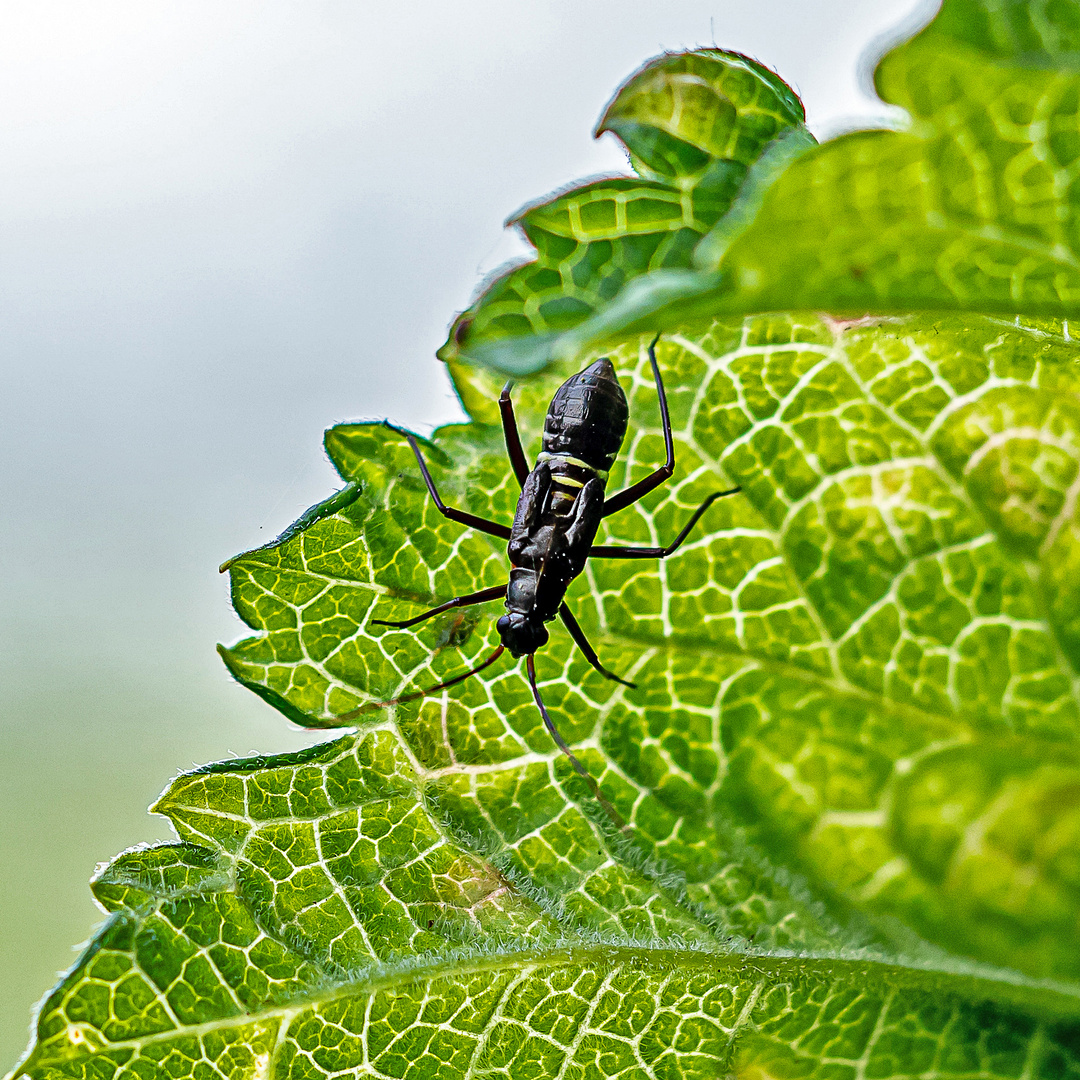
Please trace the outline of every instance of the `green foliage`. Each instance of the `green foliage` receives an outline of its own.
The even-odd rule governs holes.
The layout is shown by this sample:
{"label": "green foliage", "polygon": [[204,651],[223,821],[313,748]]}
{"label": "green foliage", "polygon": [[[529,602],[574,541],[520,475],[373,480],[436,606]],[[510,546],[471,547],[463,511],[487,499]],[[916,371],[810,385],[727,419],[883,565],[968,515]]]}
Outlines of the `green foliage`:
{"label": "green foliage", "polygon": [[740,194],[776,173],[777,162],[814,143],[804,124],[803,106],[791,89],[772,73],[747,57],[715,49],[660,57],[645,66],[620,89],[597,126],[597,135],[611,131],[624,145],[639,176],[594,181],[528,207],[511,218],[537,250],[536,260],[511,269],[492,283],[479,304],[456,320],[445,360],[461,345],[472,355],[533,371],[547,363],[558,338],[584,323],[603,322],[613,301],[626,298],[633,284],[662,271],[688,267],[703,238],[734,208]]}
{"label": "green foliage", "polygon": [[[713,506],[706,531],[666,564],[595,561],[570,592],[573,607],[608,663],[634,676],[637,690],[605,683],[556,628],[537,665],[555,719],[630,827],[614,827],[544,732],[517,664],[496,667],[431,699],[379,706],[413,687],[433,684],[492,651],[492,612],[455,612],[407,632],[371,624],[504,579],[501,545],[435,513],[402,436],[384,425],[345,425],[328,431],[327,448],[349,486],[276,543],[231,563],[235,607],[258,634],[222,652],[233,673],[302,724],[329,726],[361,709],[362,730],[298,755],[224,763],[178,778],[155,808],[172,819],[182,842],[125,854],[95,880],[95,895],[114,915],[84,958],[44,1005],[29,1076],[253,1074],[331,1076],[365,1063],[371,1076],[458,1076],[506,1067],[511,1075],[655,1076],[826,1075],[841,1065],[965,1076],[1080,1076],[1078,997],[917,948],[912,931],[948,950],[1038,977],[1080,979],[1080,756],[1078,750],[1076,579],[1080,380],[1068,342],[1051,330],[914,317],[868,325],[774,316],[713,325],[705,335],[667,337],[658,347],[677,433],[678,472],[671,485],[607,522],[608,540],[651,543],[668,536],[717,480],[742,482],[745,494]],[[440,432],[428,453],[445,498],[506,521],[516,494],[495,421],[495,379],[461,368],[460,391],[479,421]],[[659,414],[642,343],[615,353],[635,422],[612,486],[640,477],[662,451]],[[518,410],[527,449],[536,448],[545,403],[564,372],[555,370],[519,389]]]}
{"label": "green foliage", "polygon": [[[784,84],[756,65],[743,78],[757,80],[756,93],[733,94],[725,110],[698,87],[691,126],[696,132],[711,105],[717,124],[734,112],[736,124],[752,133],[739,164],[749,170],[738,192],[697,245],[689,239],[619,291],[604,291],[612,271],[608,263],[586,268],[577,249],[554,249],[525,231],[538,248],[538,260],[494,282],[456,324],[440,355],[446,360],[467,357],[517,372],[536,370],[552,355],[570,358],[600,343],[726,314],[807,309],[839,312],[972,311],[1059,317],[1080,315],[1080,83],[1076,69],[1080,30],[1075,0],[945,0],[939,17],[917,37],[884,56],[874,78],[882,99],[906,109],[912,119],[908,130],[855,132],[810,149],[798,111],[785,108]],[[663,56],[623,89],[612,108],[633,100],[636,130],[670,124],[670,96],[637,92],[638,84],[680,79],[689,59]],[[627,190],[656,178],[642,166],[624,127],[601,124],[626,141],[642,180],[618,180]],[[698,175],[675,154],[664,182],[678,189]],[[736,65],[741,58],[708,50],[695,54],[698,64]],[[599,312],[580,301],[595,291],[611,301]],[[589,186],[562,194],[557,204],[572,204],[590,190]],[[760,121],[759,101],[778,102]],[[529,288],[541,272],[546,289]]]}
{"label": "green foliage", "polygon": [[[458,610],[405,631],[376,624],[507,579],[503,545],[436,513],[402,434],[387,425],[343,424],[327,432],[326,449],[347,485],[270,544],[229,563],[235,609],[255,633],[221,652],[232,674],[302,726],[352,729],[303,753],[220,763],[177,778],[158,802],[180,839],[120,855],[92,884],[110,920],[39,1011],[36,1043],[18,1075],[43,1078],[302,1077],[852,1078],[918,1076],[1080,1080],[1080,375],[1067,322],[997,317],[986,310],[1070,312],[1069,189],[1055,170],[1048,198],[1019,163],[1067,143],[1065,117],[1080,6],[947,2],[936,24],[883,61],[878,84],[913,112],[912,132],[849,136],[810,150],[797,99],[758,64],[713,50],[650,63],[616,95],[601,124],[625,142],[641,178],[596,182],[539,205],[520,218],[539,259],[502,277],[456,325],[446,356],[471,423],[439,430],[425,449],[446,502],[508,523],[518,494],[498,429],[498,378],[463,355],[522,369],[564,355],[513,394],[527,454],[534,454],[551,392],[604,336],[630,402],[631,424],[609,491],[644,477],[664,455],[658,404],[639,324],[663,320],[658,352],[675,428],[677,468],[671,483],[604,523],[601,543],[667,542],[709,491],[741,484],[742,494],[716,502],[688,543],[666,562],[593,560],[567,599],[606,664],[637,682],[631,689],[601,679],[557,624],[536,665],[553,718],[624,822],[620,829],[549,739],[517,663],[505,660],[436,696],[404,700],[491,654],[498,607]],[[796,312],[797,306],[874,311],[858,321]],[[882,315],[907,306],[955,311]]]}

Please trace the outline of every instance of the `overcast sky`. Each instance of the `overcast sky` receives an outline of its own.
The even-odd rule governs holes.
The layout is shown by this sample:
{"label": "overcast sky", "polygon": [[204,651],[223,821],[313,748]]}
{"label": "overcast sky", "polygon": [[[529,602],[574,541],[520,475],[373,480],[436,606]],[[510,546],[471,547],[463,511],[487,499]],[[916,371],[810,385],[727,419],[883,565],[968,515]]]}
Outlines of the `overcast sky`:
{"label": "overcast sky", "polygon": [[589,134],[617,84],[657,52],[714,44],[755,55],[800,91],[816,135],[883,122],[891,113],[871,97],[857,61],[866,48],[927,5],[913,0],[661,0],[547,0],[381,3],[364,0],[0,0],[0,661],[0,859],[5,879],[0,904],[0,1073],[23,1041],[26,1011],[95,920],[85,883],[95,864],[136,841],[169,835],[144,808],[178,769],[233,753],[279,750],[313,741],[226,677],[212,647],[242,634],[215,567],[230,555],[265,541],[337,486],[319,446],[323,428],[339,420],[388,416],[421,430],[461,416],[434,351],[484,275],[525,248],[501,223],[522,204],[583,176],[627,169],[617,142]]}

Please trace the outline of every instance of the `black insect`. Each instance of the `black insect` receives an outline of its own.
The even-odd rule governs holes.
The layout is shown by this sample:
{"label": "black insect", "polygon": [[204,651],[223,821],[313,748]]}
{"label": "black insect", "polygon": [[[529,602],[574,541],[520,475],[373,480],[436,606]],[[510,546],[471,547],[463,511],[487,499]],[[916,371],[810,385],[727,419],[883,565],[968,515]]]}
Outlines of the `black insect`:
{"label": "black insect", "polygon": [[667,460],[649,476],[610,497],[605,497],[606,482],[627,431],[628,405],[611,361],[604,357],[564,382],[554,395],[545,420],[542,450],[530,471],[516,425],[508,382],[499,402],[508,456],[522,489],[511,528],[449,506],[442,502],[415,437],[406,433],[429,492],[440,513],[451,520],[507,541],[511,570],[508,583],[454,598],[407,621],[371,620],[379,625],[407,628],[448,610],[505,598],[506,613],[496,623],[502,643],[488,658],[468,671],[400,701],[424,696],[462,682],[495,663],[506,649],[516,658],[525,656],[530,687],[545,724],[557,745],[596,792],[596,785],[560,735],[546,709],[537,686],[533,654],[548,641],[547,623],[559,617],[590,664],[607,679],[634,686],[604,667],[563,598],[569,585],[582,572],[589,558],[665,558],[678,549],[707,508],[719,498],[739,492],[739,487],[713,493],[698,507],[672,543],[665,547],[625,547],[593,544],[602,519],[632,505],[673,475],[675,460],[669,410],[655,354],[656,338],[648,350],[660,404]]}

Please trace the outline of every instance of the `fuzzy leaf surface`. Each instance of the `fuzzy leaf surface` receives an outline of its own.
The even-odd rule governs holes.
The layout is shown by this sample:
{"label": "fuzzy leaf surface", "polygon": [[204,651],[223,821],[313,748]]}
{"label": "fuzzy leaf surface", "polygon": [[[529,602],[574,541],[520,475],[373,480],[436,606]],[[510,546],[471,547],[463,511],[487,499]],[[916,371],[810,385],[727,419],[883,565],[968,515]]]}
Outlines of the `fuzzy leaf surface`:
{"label": "fuzzy leaf surface", "polygon": [[946,1077],[1069,1080],[1080,1075],[1075,1045],[1080,1001],[1072,995],[965,975],[838,959],[792,959],[567,935],[573,920],[522,895],[494,866],[456,844],[423,804],[423,785],[389,722],[302,754],[227,763],[178,778],[157,807],[171,817],[184,841],[128,852],[97,877],[95,895],[114,915],[40,1011],[37,1047],[17,1075],[51,1078],[288,1078],[356,1077],[421,1079],[490,1076],[663,1077],[776,1076],[894,1075],[899,1060]]}
{"label": "fuzzy leaf surface", "polygon": [[[658,345],[675,428],[677,473],[669,485],[605,522],[602,543],[657,544],[671,537],[708,492],[741,484],[743,492],[711,507],[701,533],[667,561],[594,559],[568,593],[571,607],[607,665],[638,683],[632,690],[596,675],[558,624],[537,659],[543,692],[556,722],[631,828],[628,862],[679,874],[686,896],[660,888],[671,925],[592,911],[596,930],[693,934],[698,904],[719,930],[777,946],[819,948],[836,929],[796,903],[775,874],[754,878],[754,901],[734,908],[729,890],[732,826],[743,825],[776,865],[806,876],[834,919],[897,917],[919,934],[973,958],[1043,976],[1080,979],[1080,884],[1073,866],[1079,838],[1080,582],[1076,492],[1080,483],[1080,388],[1072,345],[1056,334],[979,319],[950,325],[915,318],[856,328],[818,319],[760,317]],[[354,503],[282,544],[242,557],[232,565],[236,609],[260,633],[224,652],[232,673],[309,725],[325,725],[457,674],[494,651],[496,606],[461,609],[406,631],[374,625],[507,580],[503,542],[448,522],[434,509],[403,437],[384,426],[347,425],[328,432],[327,446],[343,476],[362,488]],[[397,721],[432,780],[431,796],[472,837],[495,830],[533,889],[554,888],[553,903],[590,871],[592,841],[552,840],[535,848],[535,829],[567,830],[564,802],[585,798],[541,724],[519,664],[504,662],[433,698],[396,706]],[[494,423],[441,431],[430,451],[433,473],[446,501],[497,521],[510,521],[518,490]],[[609,490],[641,478],[663,457],[660,417],[643,342],[616,355],[634,422]],[[544,409],[562,373],[552,371],[518,394],[527,451],[535,452]],[[475,374],[462,392],[476,416],[494,422],[494,387]],[[755,898],[760,891],[794,915],[781,925]]]}
{"label": "fuzzy leaf surface", "polygon": [[647,64],[620,88],[599,122],[596,134],[610,132],[623,143],[638,176],[597,179],[526,207],[509,220],[536,249],[536,258],[499,274],[476,305],[456,320],[444,360],[463,346],[467,354],[500,363],[525,371],[543,367],[560,337],[605,320],[607,309],[636,294],[635,287],[659,274],[688,273],[699,244],[745,194],[766,183],[789,158],[813,145],[800,100],[783,81],[751,58],[717,49],[662,55]]}
{"label": "fuzzy leaf surface", "polygon": [[[1080,312],[1080,5],[1075,0],[947,0],[929,27],[883,57],[874,79],[882,100],[905,109],[911,121],[905,131],[858,131],[810,148],[804,141],[774,137],[707,235],[680,259],[652,265],[598,310],[565,319],[574,291],[600,287],[601,275],[575,265],[571,287],[568,262],[560,265],[565,287],[538,306],[517,292],[517,307],[498,280],[460,317],[440,355],[449,360],[465,356],[515,373],[541,367],[551,355],[573,357],[604,341],[726,315],[801,309],[838,312],[973,311],[1075,318]],[[573,201],[580,188],[559,197]]]}
{"label": "fuzzy leaf surface", "polygon": [[[553,718],[629,826],[620,831],[549,740],[517,664],[507,663],[422,701],[379,704],[452,675],[492,652],[494,611],[460,610],[405,631],[373,624],[506,579],[502,544],[436,514],[402,435],[386,425],[339,425],[326,443],[348,485],[273,544],[231,561],[234,604],[257,634],[222,651],[232,673],[298,721],[314,727],[360,722],[359,730],[300,754],[218,764],[178,778],[154,808],[171,817],[180,841],[121,855],[94,884],[112,919],[43,1007],[25,1076],[525,1076],[644,1077],[914,1075],[1080,1077],[1077,981],[1080,754],[1077,747],[1076,463],[1080,460],[1080,384],[1070,343],[1051,326],[1020,328],[978,318],[951,325],[915,318],[854,326],[817,319],[761,317],[659,342],[676,435],[677,473],[670,484],[606,522],[605,543],[653,543],[670,536],[707,491],[741,482],[744,493],[715,504],[702,531],[666,563],[594,560],[570,592],[571,605],[606,663],[638,682],[633,690],[600,679],[559,628],[536,659]],[[495,424],[497,380],[460,368],[458,387],[476,422],[440,431],[425,449],[446,502],[505,522],[518,492]],[[644,341],[614,355],[631,407],[632,429],[609,490],[642,477],[662,455],[660,421]],[[526,450],[535,451],[547,401],[563,372],[553,371],[514,392]]]}

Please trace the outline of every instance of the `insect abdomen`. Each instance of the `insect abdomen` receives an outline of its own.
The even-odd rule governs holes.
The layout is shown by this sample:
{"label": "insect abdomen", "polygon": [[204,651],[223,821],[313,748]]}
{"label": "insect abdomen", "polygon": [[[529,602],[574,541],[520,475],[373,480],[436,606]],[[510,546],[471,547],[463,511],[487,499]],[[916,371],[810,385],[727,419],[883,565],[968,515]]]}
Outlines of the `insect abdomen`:
{"label": "insect abdomen", "polygon": [[586,465],[604,481],[616,458],[626,433],[629,407],[609,358],[602,358],[563,383],[553,398],[546,417],[543,438],[543,453],[549,457],[573,459]]}

